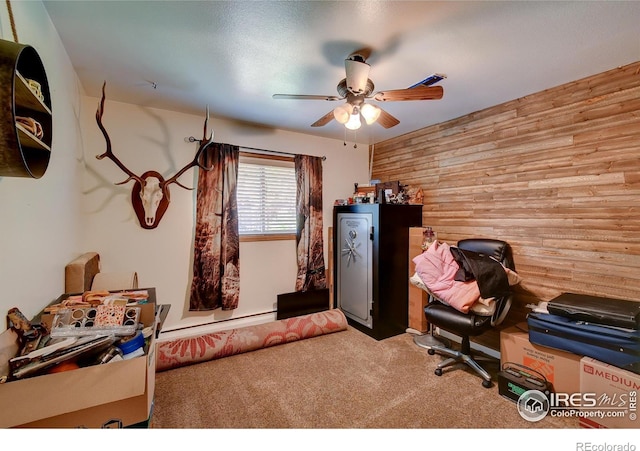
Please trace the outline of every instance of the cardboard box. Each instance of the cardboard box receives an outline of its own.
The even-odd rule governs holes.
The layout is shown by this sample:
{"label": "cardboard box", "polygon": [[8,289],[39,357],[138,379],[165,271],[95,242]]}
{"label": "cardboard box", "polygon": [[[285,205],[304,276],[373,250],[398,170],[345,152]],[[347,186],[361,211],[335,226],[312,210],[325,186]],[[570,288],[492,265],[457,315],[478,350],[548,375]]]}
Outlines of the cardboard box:
{"label": "cardboard box", "polygon": [[515,326],[502,330],[500,334],[500,340],[501,364],[503,365],[507,362],[511,362],[526,366],[544,375],[548,382],[553,383],[553,388],[556,393],[574,394],[580,391],[580,356],[568,352],[529,343],[527,323],[521,323]]}
{"label": "cardboard box", "polygon": [[[19,427],[60,428],[80,428],[125,427],[149,420],[153,399],[155,380],[155,330],[151,337],[146,354],[132,359],[101,365],[95,365],[64,372],[37,376],[0,384],[0,428]],[[140,319],[144,326],[156,328],[155,301],[140,305],[142,309]],[[10,329],[1,335],[17,337]],[[4,358],[4,354],[0,351],[0,359]]]}
{"label": "cardboard box", "polygon": [[580,363],[580,391],[585,399],[581,402],[588,405],[581,409],[580,426],[586,428],[632,428],[636,429],[640,427],[640,419],[638,419],[638,408],[637,399],[640,392],[640,375],[599,361],[589,357],[584,357]]}

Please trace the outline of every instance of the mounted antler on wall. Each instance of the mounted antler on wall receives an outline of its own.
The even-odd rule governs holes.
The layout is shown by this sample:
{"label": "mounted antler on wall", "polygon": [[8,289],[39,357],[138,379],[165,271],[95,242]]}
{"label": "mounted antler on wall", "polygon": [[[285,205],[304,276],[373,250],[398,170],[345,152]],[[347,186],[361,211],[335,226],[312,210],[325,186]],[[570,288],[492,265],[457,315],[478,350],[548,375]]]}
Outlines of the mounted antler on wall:
{"label": "mounted antler on wall", "polygon": [[115,185],[121,185],[133,180],[135,181],[131,198],[134,210],[141,226],[146,229],[153,229],[158,225],[170,202],[169,186],[174,183],[181,187],[190,190],[194,189],[185,186],[178,182],[178,178],[191,167],[197,166],[206,171],[211,170],[212,167],[204,167],[200,161],[205,150],[212,142],[213,132],[207,139],[207,132],[209,116],[208,106],[204,126],[203,138],[193,160],[174,175],[166,180],[161,174],[155,171],[148,171],[139,176],[127,168],[113,153],[110,139],[102,123],[104,109],[106,81],[102,88],[102,98],[96,113],[96,121],[105,138],[106,144],[106,150],[103,154],[95,156],[98,160],[106,157],[113,161],[129,178]]}

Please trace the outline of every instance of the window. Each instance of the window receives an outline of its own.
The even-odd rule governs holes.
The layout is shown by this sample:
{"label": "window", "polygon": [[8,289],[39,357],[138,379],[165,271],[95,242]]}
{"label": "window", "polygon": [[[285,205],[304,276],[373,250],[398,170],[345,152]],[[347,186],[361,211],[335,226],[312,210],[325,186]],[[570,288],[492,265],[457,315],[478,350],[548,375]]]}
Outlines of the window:
{"label": "window", "polygon": [[239,230],[241,238],[270,239],[290,239],[295,237],[296,229],[296,180],[293,160],[289,158],[250,156],[242,152],[239,161],[237,191]]}

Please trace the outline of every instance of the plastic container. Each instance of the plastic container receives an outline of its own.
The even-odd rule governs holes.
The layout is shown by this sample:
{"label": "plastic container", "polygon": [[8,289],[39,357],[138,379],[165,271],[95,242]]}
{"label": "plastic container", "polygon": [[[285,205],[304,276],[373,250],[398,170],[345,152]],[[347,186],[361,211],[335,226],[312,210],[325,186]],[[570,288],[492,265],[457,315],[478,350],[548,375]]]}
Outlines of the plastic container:
{"label": "plastic container", "polygon": [[130,339],[124,340],[117,344],[117,347],[122,351],[124,361],[144,354],[144,346],[145,342],[143,334],[141,331],[138,331],[134,337]]}
{"label": "plastic container", "polygon": [[74,336],[105,335],[126,336],[135,333],[138,327],[141,309],[140,307],[134,307],[101,305],[96,307],[86,308],[62,309],[55,315],[51,332],[53,338]]}

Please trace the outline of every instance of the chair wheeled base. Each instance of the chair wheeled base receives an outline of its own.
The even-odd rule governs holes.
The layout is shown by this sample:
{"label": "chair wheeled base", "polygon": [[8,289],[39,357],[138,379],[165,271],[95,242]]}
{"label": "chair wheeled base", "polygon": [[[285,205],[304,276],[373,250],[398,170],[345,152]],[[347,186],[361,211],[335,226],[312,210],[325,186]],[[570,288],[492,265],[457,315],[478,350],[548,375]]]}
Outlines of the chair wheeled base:
{"label": "chair wheeled base", "polygon": [[436,345],[431,346],[427,351],[429,355],[434,355],[436,352],[451,357],[441,362],[440,362],[434,372],[437,376],[441,376],[443,373],[443,368],[459,363],[464,363],[477,372],[483,379],[482,384],[484,388],[491,388],[493,385],[491,377],[487,371],[478,364],[471,354],[469,337],[463,337],[461,344],[461,349],[458,351],[444,346]]}
{"label": "chair wheeled base", "polygon": [[451,345],[450,341],[445,338],[440,336],[436,336],[432,333],[428,333],[421,335],[414,335],[413,339],[414,343],[418,346],[426,349],[430,349],[435,346],[443,347],[450,347]]}

